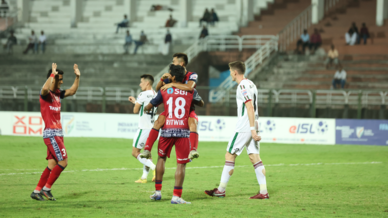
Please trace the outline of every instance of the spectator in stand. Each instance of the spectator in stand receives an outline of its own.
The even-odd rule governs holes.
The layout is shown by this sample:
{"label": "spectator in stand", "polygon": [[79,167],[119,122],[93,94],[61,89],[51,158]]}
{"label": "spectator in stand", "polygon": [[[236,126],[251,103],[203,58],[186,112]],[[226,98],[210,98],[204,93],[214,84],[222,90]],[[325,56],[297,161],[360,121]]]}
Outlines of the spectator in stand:
{"label": "spectator in stand", "polygon": [[139,47],[143,45],[147,42],[148,42],[147,36],[145,35],[144,31],[141,31],[140,40],[136,41],[135,39],[134,43],[135,41],[135,45],[134,54],[136,54]]}
{"label": "spectator in stand", "polygon": [[334,89],[337,89],[337,85],[341,85],[341,89],[344,89],[346,81],[346,72],[347,71],[343,70],[342,66],[339,66],[338,69],[335,74],[332,83]]}
{"label": "spectator in stand", "polygon": [[352,27],[345,35],[346,44],[349,45],[355,45],[357,42],[357,34]]}
{"label": "spectator in stand", "polygon": [[309,51],[313,51],[314,54],[316,50],[321,46],[322,42],[321,36],[320,35],[318,31],[318,29],[314,29],[314,33],[311,36],[309,49],[311,50]]}
{"label": "spectator in stand", "polygon": [[45,36],[44,31],[41,31],[41,36],[39,37],[39,41],[36,47],[36,51],[38,54],[39,46],[41,46],[42,53],[45,53],[45,49],[47,37]]}
{"label": "spectator in stand", "polygon": [[350,26],[348,33],[352,28],[353,30],[353,32],[357,34],[356,44],[359,44],[360,42],[359,31],[355,22],[353,22],[351,26],[351,28]]}
{"label": "spectator in stand", "polygon": [[159,47],[159,52],[163,54],[164,55],[168,55],[169,53],[172,41],[172,37],[168,29],[167,28],[167,32],[165,38],[164,43],[161,43]]}
{"label": "spectator in stand", "polygon": [[217,23],[219,20],[218,16],[214,9],[212,8],[210,13],[211,15],[211,19],[210,23],[211,23],[213,27],[216,21]]}
{"label": "spectator in stand", "polygon": [[368,38],[370,37],[369,33],[368,28],[367,29],[365,22],[364,24],[363,22],[362,27],[360,31],[360,38],[363,38],[364,42],[364,46],[365,45],[367,41],[367,37]]}
{"label": "spectator in stand", "polygon": [[302,44],[302,49],[304,55],[305,52],[305,48],[309,46],[310,38],[309,34],[308,34],[306,29],[305,29],[299,40],[297,42],[297,51],[299,54],[300,50],[299,52],[299,48]]}
{"label": "spectator in stand", "polygon": [[331,66],[334,61],[335,66],[338,67],[339,60],[338,59],[339,55],[337,50],[336,50],[334,45],[331,45],[331,49],[328,51],[328,55],[326,61],[325,60],[326,69],[328,69],[330,63]]}
{"label": "spectator in stand", "polygon": [[0,17],[6,17],[8,12],[9,8],[8,4],[4,1],[6,0],[2,0],[1,2],[0,9]]}
{"label": "spectator in stand", "polygon": [[10,36],[7,40],[6,45],[5,43],[4,48],[6,48],[7,54],[10,54],[13,50],[12,51],[13,45],[17,44],[17,39],[14,35],[13,31],[11,31]]}
{"label": "spectator in stand", "polygon": [[207,8],[206,8],[202,18],[201,18],[199,22],[199,26],[201,26],[203,21],[207,22],[208,24],[211,20],[211,15],[208,10]]}
{"label": "spectator in stand", "polygon": [[129,48],[132,44],[132,37],[129,31],[130,30],[127,30],[125,38],[125,42],[124,47],[123,45],[125,51],[124,54],[129,54]]}
{"label": "spectator in stand", "polygon": [[31,34],[28,39],[29,39],[29,42],[26,49],[24,50],[23,54],[27,54],[30,49],[32,49],[34,54],[36,50],[37,52],[37,46],[38,40],[34,32],[35,31],[31,31]]}
{"label": "spectator in stand", "polygon": [[206,38],[209,34],[207,29],[205,25],[204,25],[199,37],[199,39],[201,39]]}
{"label": "spectator in stand", "polygon": [[150,9],[151,12],[155,11],[164,10],[168,10],[172,12],[173,10],[174,9],[167,7],[169,6],[157,5],[152,5]]}
{"label": "spectator in stand", "polygon": [[166,22],[165,27],[173,27],[177,21],[178,20],[173,19],[172,15],[170,15],[170,17]]}
{"label": "spectator in stand", "polygon": [[129,27],[129,21],[126,14],[125,16],[124,14],[124,18],[120,23],[114,24],[117,25],[116,34],[118,33],[119,29],[119,28],[128,27]]}

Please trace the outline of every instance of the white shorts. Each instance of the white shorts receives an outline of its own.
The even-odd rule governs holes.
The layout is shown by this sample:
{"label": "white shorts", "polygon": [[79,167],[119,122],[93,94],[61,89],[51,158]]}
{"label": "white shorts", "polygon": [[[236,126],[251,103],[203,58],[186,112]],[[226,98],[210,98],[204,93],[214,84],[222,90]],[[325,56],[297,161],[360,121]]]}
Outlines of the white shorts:
{"label": "white shorts", "polygon": [[140,149],[144,148],[146,142],[148,137],[151,130],[152,129],[138,129],[135,136],[133,140],[133,147]]}
{"label": "white shorts", "polygon": [[252,153],[255,154],[259,154],[260,150],[260,143],[252,139],[251,133],[249,132],[236,132],[231,138],[228,144],[227,151],[228,152],[232,154],[240,155],[246,145],[247,149],[247,153],[248,155]]}

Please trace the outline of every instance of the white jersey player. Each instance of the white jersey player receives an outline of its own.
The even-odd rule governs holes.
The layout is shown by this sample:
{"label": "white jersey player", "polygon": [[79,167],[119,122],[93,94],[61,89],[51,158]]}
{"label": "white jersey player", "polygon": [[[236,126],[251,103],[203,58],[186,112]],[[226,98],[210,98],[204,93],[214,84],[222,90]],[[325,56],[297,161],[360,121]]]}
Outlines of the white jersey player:
{"label": "white jersey player", "polygon": [[148,174],[151,168],[154,172],[154,177],[151,181],[155,181],[155,166],[151,159],[142,158],[139,156],[141,150],[144,146],[151,130],[154,124],[154,116],[156,111],[156,107],[149,113],[145,113],[143,108],[156,96],[156,92],[152,89],[152,85],[154,81],[153,76],[148,74],[141,75],[141,81],[139,85],[142,91],[136,99],[132,96],[127,99],[135,105],[133,111],[135,113],[139,113],[139,120],[138,129],[135,136],[133,140],[133,145],[132,154],[139,162],[143,164],[143,174],[139,180],[135,181],[137,183],[146,183]]}
{"label": "white jersey player", "polygon": [[259,193],[249,198],[252,199],[269,199],[266,184],[265,169],[259,155],[260,147],[259,141],[262,139],[258,134],[259,133],[258,122],[259,114],[258,116],[257,97],[257,89],[254,83],[244,77],[245,69],[245,63],[240,61],[230,62],[229,65],[232,79],[238,83],[236,94],[236,98],[238,110],[238,119],[235,131],[228,144],[225,159],[225,166],[224,166],[219,187],[212,190],[206,190],[205,193],[210,196],[221,197],[225,197],[225,192],[227,184],[234,171],[235,160],[237,156],[239,156],[245,147],[247,148],[247,152],[252,163],[255,169],[256,176],[260,187]]}

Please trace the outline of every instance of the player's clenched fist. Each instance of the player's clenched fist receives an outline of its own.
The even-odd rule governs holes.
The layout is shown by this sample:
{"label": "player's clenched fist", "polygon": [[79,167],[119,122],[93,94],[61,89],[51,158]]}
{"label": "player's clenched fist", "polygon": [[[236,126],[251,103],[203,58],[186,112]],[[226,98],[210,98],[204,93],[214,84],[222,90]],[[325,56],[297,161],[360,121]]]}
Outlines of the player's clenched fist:
{"label": "player's clenched fist", "polygon": [[130,96],[128,99],[129,101],[135,104],[136,100],[133,96]]}

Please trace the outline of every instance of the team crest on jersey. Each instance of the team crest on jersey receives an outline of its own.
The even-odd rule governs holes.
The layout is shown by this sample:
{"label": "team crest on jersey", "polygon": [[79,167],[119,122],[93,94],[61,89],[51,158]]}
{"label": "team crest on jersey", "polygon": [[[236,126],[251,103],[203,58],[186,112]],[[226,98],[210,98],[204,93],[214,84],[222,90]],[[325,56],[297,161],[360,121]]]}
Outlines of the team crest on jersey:
{"label": "team crest on jersey", "polygon": [[169,88],[168,90],[167,88],[167,94],[172,94],[173,92],[173,88]]}
{"label": "team crest on jersey", "polygon": [[245,98],[248,94],[247,90],[244,89],[243,91],[242,89],[242,93]]}
{"label": "team crest on jersey", "polygon": [[190,79],[196,80],[198,76],[196,75],[198,74],[192,74],[191,76],[190,74]]}

